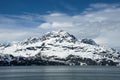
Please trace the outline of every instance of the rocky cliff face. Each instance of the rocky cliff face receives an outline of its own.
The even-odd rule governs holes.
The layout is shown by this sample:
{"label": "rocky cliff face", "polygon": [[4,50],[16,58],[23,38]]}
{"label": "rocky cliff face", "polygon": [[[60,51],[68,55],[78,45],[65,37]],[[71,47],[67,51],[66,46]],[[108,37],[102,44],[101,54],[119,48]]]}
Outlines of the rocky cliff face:
{"label": "rocky cliff face", "polygon": [[0,44],[0,65],[106,65],[115,66],[120,64],[120,53],[114,49],[98,45],[94,40],[90,39],[85,39],[79,40],[75,37],[66,31],[60,30],[61,31],[56,31],[48,32],[42,36],[40,37],[32,37],[25,40],[21,42],[19,42],[8,44]]}

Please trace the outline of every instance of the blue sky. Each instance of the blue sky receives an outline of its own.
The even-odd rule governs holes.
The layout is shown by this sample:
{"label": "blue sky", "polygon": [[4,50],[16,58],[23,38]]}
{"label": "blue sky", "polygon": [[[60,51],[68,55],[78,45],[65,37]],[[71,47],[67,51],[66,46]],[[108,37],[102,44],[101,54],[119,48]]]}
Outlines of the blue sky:
{"label": "blue sky", "polygon": [[23,40],[31,36],[39,36],[44,33],[48,31],[57,30],[63,29],[71,33],[80,39],[83,38],[91,38],[95,40],[98,43],[102,45],[113,47],[120,47],[120,36],[119,32],[120,28],[120,18],[119,20],[120,14],[120,0],[0,0],[0,42],[4,42],[19,41]]}
{"label": "blue sky", "polygon": [[90,4],[100,3],[104,3],[111,4],[120,2],[119,0],[0,0],[0,14],[20,14],[31,13],[42,14],[46,14],[50,12],[60,12],[70,14],[76,14],[80,13],[86,9],[88,7],[89,7]]}

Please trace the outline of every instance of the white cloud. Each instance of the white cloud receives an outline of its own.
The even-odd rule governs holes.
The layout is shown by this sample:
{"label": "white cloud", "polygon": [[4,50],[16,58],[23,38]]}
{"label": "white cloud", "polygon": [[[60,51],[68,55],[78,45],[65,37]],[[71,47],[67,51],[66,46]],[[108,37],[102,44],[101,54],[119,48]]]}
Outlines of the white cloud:
{"label": "white cloud", "polygon": [[44,28],[50,28],[51,26],[51,24],[49,23],[44,23],[39,26],[37,27],[42,28],[46,29]]}
{"label": "white cloud", "polygon": [[40,33],[44,31],[42,30],[37,30],[39,29],[35,26],[39,26],[37,25],[40,24],[40,14],[39,16],[37,15],[0,15],[0,42],[8,42],[20,40],[23,40],[31,36],[36,36],[36,35],[40,36]]}
{"label": "white cloud", "polygon": [[118,47],[120,43],[119,38],[120,40],[120,36],[119,31],[120,29],[115,29],[117,30],[113,30],[107,31],[109,30],[104,30],[99,36],[95,38],[96,42],[101,43],[99,44],[103,44],[107,46],[109,45],[110,46],[114,46]]}
{"label": "white cloud", "polygon": [[59,16],[63,16],[67,14],[59,13],[53,13],[51,14],[50,15],[50,16],[55,17]]}
{"label": "white cloud", "polygon": [[45,28],[43,29],[50,28],[52,27],[53,28],[62,28],[60,27],[64,28],[69,27],[73,27],[74,24],[70,23],[62,22],[55,22],[51,23],[44,23],[39,26],[39,28]]}
{"label": "white cloud", "polygon": [[120,4],[118,3],[109,4],[101,3],[97,3],[95,4],[91,4],[90,7],[92,9],[96,9],[94,8],[98,9],[101,9],[112,8],[120,7]]}
{"label": "white cloud", "polygon": [[[40,36],[40,33],[38,32],[34,32],[37,30],[32,30],[28,29],[30,30],[18,29],[20,30],[16,29],[18,30],[14,29],[1,29],[0,32],[0,42],[2,43],[6,42],[19,41],[23,40],[32,36]],[[42,31],[41,30],[41,32],[42,32]]]}
{"label": "white cloud", "polygon": [[56,22],[52,23],[53,28],[54,27],[59,27],[57,28],[62,27],[73,27],[73,24],[72,23],[68,23],[64,22],[63,23]]}

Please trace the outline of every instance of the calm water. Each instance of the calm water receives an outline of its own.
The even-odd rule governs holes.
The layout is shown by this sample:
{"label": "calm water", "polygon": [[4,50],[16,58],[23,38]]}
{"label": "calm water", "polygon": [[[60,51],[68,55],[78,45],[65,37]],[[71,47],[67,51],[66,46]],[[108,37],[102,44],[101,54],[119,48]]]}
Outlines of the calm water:
{"label": "calm water", "polygon": [[14,66],[10,67],[0,67],[0,80],[120,80],[120,67],[109,67],[87,66]]}

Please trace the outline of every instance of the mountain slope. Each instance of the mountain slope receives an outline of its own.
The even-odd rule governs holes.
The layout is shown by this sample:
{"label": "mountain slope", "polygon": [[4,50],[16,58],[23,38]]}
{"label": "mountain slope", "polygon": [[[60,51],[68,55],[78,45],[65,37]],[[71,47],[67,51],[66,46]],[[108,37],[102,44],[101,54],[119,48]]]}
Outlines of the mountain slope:
{"label": "mountain slope", "polygon": [[58,31],[55,31],[49,32],[40,37],[32,37],[25,40],[21,42],[12,43],[8,45],[0,45],[0,65],[38,65],[119,65],[120,63],[120,53],[117,51],[111,48],[106,47],[98,45],[96,42],[91,39],[83,39],[80,41],[75,37],[67,32],[62,30]]}

